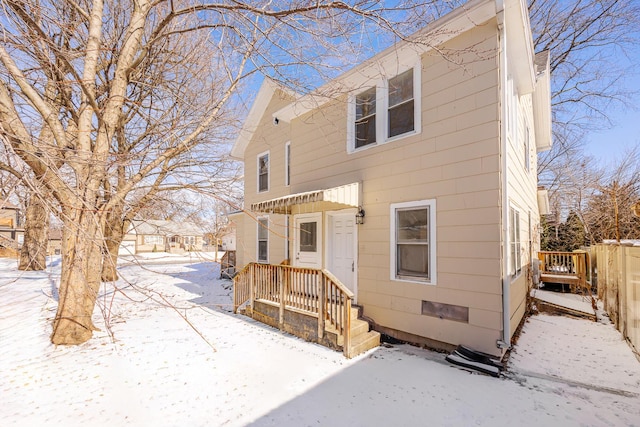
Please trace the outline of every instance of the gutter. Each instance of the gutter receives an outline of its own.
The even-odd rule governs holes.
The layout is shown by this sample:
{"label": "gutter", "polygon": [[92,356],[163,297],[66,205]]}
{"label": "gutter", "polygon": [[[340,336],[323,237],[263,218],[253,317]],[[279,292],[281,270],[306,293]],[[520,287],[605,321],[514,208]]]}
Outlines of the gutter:
{"label": "gutter", "polygon": [[500,98],[501,103],[500,108],[501,119],[500,124],[500,144],[502,189],[501,193],[502,197],[502,243],[503,247],[502,252],[502,311],[503,335],[502,340],[497,340],[496,344],[499,349],[508,349],[511,347],[510,342],[510,280],[507,260],[510,253],[509,246],[508,218],[509,210],[509,205],[507,175],[507,137],[506,120],[507,114],[505,90],[507,86],[507,65],[506,54],[507,50],[506,41],[505,19],[504,0],[496,0],[496,17],[497,17],[500,42],[500,70],[502,71],[500,77],[500,85],[501,87]]}

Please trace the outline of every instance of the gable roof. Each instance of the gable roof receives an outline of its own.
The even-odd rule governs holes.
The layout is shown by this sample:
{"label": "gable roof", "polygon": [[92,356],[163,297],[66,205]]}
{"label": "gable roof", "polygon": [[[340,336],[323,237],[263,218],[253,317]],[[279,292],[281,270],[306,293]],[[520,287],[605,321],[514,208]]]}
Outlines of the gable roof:
{"label": "gable roof", "polygon": [[247,146],[263,117],[265,110],[278,89],[294,98],[298,97],[296,94],[280,85],[268,77],[265,77],[256,95],[253,103],[249,111],[237,138],[231,150],[231,157],[238,159],[243,158],[244,152]]}

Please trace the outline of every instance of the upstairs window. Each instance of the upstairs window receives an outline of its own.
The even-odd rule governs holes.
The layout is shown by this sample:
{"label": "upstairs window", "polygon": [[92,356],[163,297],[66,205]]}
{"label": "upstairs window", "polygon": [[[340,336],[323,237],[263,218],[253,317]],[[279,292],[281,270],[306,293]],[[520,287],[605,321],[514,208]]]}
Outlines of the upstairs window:
{"label": "upstairs window", "polygon": [[414,115],[414,98],[413,69],[409,69],[401,74],[389,80],[388,97],[388,127],[387,137],[392,138],[415,130]]}
{"label": "upstairs window", "polygon": [[258,192],[265,192],[269,190],[269,152],[259,154],[257,163],[258,163],[257,167],[258,185]]}
{"label": "upstairs window", "polygon": [[407,136],[416,134],[421,131],[421,80],[420,65],[415,66],[387,80],[380,79],[374,86],[349,97],[347,126],[347,151],[350,153],[382,144]]}
{"label": "upstairs window", "polygon": [[376,86],[356,95],[355,106],[356,111],[355,118],[355,143],[354,145],[356,149],[376,142]]}
{"label": "upstairs window", "polygon": [[285,186],[290,186],[291,180],[290,170],[291,166],[291,144],[292,143],[288,142],[285,145]]}

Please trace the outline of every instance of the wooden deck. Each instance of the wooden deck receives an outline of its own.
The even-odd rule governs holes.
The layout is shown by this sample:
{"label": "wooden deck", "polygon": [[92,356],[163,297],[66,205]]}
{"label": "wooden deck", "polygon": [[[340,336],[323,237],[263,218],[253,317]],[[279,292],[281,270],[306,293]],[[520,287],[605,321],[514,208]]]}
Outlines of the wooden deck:
{"label": "wooden deck", "polygon": [[540,278],[542,282],[560,284],[569,286],[572,293],[581,292],[586,289],[591,285],[587,282],[589,262],[588,254],[582,251],[572,252],[546,251],[541,251],[537,253],[540,261]]}

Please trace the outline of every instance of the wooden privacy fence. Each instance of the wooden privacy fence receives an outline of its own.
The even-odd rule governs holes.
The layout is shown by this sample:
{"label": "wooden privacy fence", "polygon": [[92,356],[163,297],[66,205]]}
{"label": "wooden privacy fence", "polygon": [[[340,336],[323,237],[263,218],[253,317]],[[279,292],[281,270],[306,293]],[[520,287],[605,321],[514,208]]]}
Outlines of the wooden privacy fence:
{"label": "wooden privacy fence", "polygon": [[318,336],[322,337],[327,326],[331,327],[338,335],[343,337],[343,345],[345,356],[349,357],[348,352],[350,345],[350,333],[351,305],[354,295],[334,276],[326,270],[277,265],[250,263],[234,278],[234,313],[245,303],[252,305],[255,300],[266,301],[278,305],[280,325],[284,322],[284,310],[295,310],[305,312],[318,317]]}
{"label": "wooden privacy fence", "polygon": [[539,251],[538,256],[540,263],[540,281],[550,283],[568,284],[572,292],[581,291],[587,289],[587,276],[589,269],[589,262],[588,253],[583,251],[573,252],[545,251]]}
{"label": "wooden privacy fence", "polygon": [[599,244],[594,247],[596,258],[598,298],[603,301],[605,309],[617,328],[636,350],[636,355],[640,348],[640,246],[623,246],[616,244]]}

